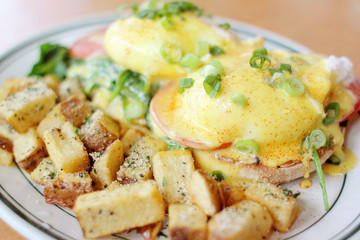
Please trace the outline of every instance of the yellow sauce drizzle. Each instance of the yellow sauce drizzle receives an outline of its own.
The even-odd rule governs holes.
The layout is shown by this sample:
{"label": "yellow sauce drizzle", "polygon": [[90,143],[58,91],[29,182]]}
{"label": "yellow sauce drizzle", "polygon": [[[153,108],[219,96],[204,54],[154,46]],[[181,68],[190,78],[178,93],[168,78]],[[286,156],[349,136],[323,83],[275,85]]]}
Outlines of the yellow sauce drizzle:
{"label": "yellow sauce drizzle", "polygon": [[312,181],[309,179],[304,179],[300,182],[300,186],[302,189],[306,189],[311,187],[312,185]]}
{"label": "yellow sauce drizzle", "polygon": [[340,176],[345,174],[355,168],[357,161],[357,157],[348,149],[346,148],[343,150],[346,157],[345,160],[342,161],[341,164],[337,165],[326,163],[323,166],[323,170],[325,174],[332,176]]}

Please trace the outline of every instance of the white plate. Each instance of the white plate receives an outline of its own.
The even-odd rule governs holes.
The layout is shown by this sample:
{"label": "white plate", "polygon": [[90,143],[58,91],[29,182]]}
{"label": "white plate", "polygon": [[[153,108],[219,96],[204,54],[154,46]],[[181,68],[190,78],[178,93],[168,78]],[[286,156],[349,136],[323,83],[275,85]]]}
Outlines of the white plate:
{"label": "white plate", "polygon": [[[273,233],[270,239],[360,239],[360,168],[358,167],[345,176],[337,178],[326,176],[326,183],[331,208],[328,212],[324,212],[321,190],[316,175],[312,175],[313,186],[305,191],[299,187],[299,180],[285,185],[296,192],[300,190],[301,194],[298,200],[302,212],[287,234]],[[54,205],[46,204],[43,197],[41,186],[31,181],[28,174],[21,170],[15,163],[12,167],[0,166],[0,216],[14,228],[29,239],[83,239],[80,226],[75,217],[73,212]],[[107,26],[113,21],[113,16],[108,18],[94,19],[59,28],[36,37],[14,48],[0,58],[0,81],[1,85],[7,78],[26,76],[34,63],[38,60],[39,46],[45,42],[52,42],[59,43],[69,46],[82,36]],[[278,48],[298,52],[310,52],[307,48],[285,38],[253,26],[224,18],[215,18],[216,23],[229,22],[234,30],[243,38],[252,37],[258,35],[265,37],[267,48]],[[360,121],[352,120],[346,138],[346,146],[352,150],[356,155],[360,157],[360,135],[356,134],[360,131]],[[108,239],[142,239],[140,235],[133,233],[121,235],[113,235]]]}

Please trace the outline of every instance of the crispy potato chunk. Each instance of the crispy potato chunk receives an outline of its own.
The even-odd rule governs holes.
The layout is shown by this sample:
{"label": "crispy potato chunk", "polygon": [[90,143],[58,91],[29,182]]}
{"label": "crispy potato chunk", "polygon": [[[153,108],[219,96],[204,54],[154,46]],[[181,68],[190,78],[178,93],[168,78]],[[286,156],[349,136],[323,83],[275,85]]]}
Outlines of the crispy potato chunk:
{"label": "crispy potato chunk", "polygon": [[23,90],[10,95],[5,100],[0,103],[0,116],[4,118],[17,132],[22,133],[26,132],[29,128],[38,124],[54,106],[56,102],[57,97],[54,91],[46,87],[46,84],[38,83],[28,87]]}
{"label": "crispy potato chunk", "polygon": [[165,216],[165,209],[162,197],[154,181],[144,181],[138,183],[130,184],[119,187],[104,190],[82,195],[77,198],[74,208],[75,213],[79,221],[86,238],[95,238],[124,231],[130,229],[144,226],[162,221]]}
{"label": "crispy potato chunk", "polygon": [[33,78],[12,78],[7,80],[6,80],[0,89],[0,101],[4,101],[10,95],[20,91],[27,87],[36,83],[36,80]]}
{"label": "crispy potato chunk", "polygon": [[208,224],[208,232],[209,230],[208,239],[211,240],[249,240],[247,239],[255,240],[260,239],[258,240],[266,239],[270,232],[272,224],[272,219],[267,209],[259,204],[255,202],[248,200],[243,200],[230,207],[226,208],[211,218]]}
{"label": "crispy potato chunk", "polygon": [[12,164],[13,160],[13,154],[10,152],[1,148],[0,149],[0,165],[9,166]]}
{"label": "crispy potato chunk", "polygon": [[10,147],[11,147],[11,152],[13,148],[13,142],[19,135],[19,134],[10,124],[3,119],[0,119],[0,138],[2,138],[4,143],[8,146],[11,142],[11,146],[10,146],[2,147],[4,150],[4,148],[10,150]]}
{"label": "crispy potato chunk", "polygon": [[242,188],[238,186],[235,186],[229,183],[225,180],[220,182],[219,185],[221,189],[223,201],[222,199],[222,208],[228,207],[244,199],[244,192]]}
{"label": "crispy potato chunk", "polygon": [[205,174],[197,170],[191,174],[191,176],[187,184],[187,187],[192,200],[206,215],[211,216],[215,215],[216,213],[220,211],[221,205],[221,195],[219,192],[218,183],[214,179],[209,177]]}
{"label": "crispy potato chunk", "polygon": [[90,166],[90,162],[85,148],[79,137],[75,132],[75,129],[70,122],[66,122],[59,128],[48,129],[44,131],[44,138],[47,149],[51,159],[56,167],[57,171],[63,171],[69,173],[79,172],[84,170],[88,170]]}
{"label": "crispy potato chunk", "polygon": [[86,97],[82,89],[80,82],[76,79],[67,79],[63,81],[62,81],[58,87],[58,94],[61,102],[62,102],[74,96],[75,96],[80,100],[86,100]]}
{"label": "crispy potato chunk", "polygon": [[42,185],[46,185],[50,183],[56,179],[58,174],[57,175],[57,171],[53,163],[49,157],[47,157],[42,160],[35,169],[31,172],[30,176],[33,181],[37,183]]}
{"label": "crispy potato chunk", "polygon": [[164,151],[160,152],[156,154],[153,158],[153,171],[154,177],[157,183],[159,188],[163,195],[164,199],[168,204],[179,203],[192,203],[192,201],[188,191],[186,187],[187,186],[187,182],[191,175],[195,171],[194,162],[192,157],[191,150],[186,150],[178,149],[180,150]]}
{"label": "crispy potato chunk", "polygon": [[83,142],[89,153],[90,152],[96,152],[105,151],[107,147],[117,139],[119,139],[120,132],[120,128],[117,122],[116,122],[106,115],[100,110],[98,110],[92,114],[92,115],[80,129],[80,135]]}
{"label": "crispy potato chunk", "polygon": [[44,138],[44,131],[48,129],[57,128],[61,128],[62,123],[63,124],[67,121],[66,117],[62,114],[61,110],[61,106],[62,105],[58,104],[51,110],[39,124],[37,127],[37,131],[42,138],[43,140]]}
{"label": "crispy potato chunk", "polygon": [[80,127],[83,123],[85,119],[89,117],[92,113],[90,105],[88,101],[81,100],[76,96],[74,96],[70,98],[60,104],[61,106],[61,111],[64,116],[69,121],[76,127]]}
{"label": "crispy potato chunk", "polygon": [[285,195],[282,189],[266,181],[259,181],[254,184],[249,186],[245,191],[245,195],[246,199],[249,199],[257,202],[267,207],[274,221],[274,225],[275,229],[281,232],[287,232],[299,213],[299,209],[297,205],[295,197],[287,196]]}
{"label": "crispy potato chunk", "polygon": [[110,145],[104,153],[97,158],[95,156],[95,162],[93,168],[91,172],[91,176],[95,184],[94,187],[95,190],[100,190],[104,189],[112,183],[116,178],[116,174],[124,160],[123,152],[122,148],[122,144],[120,140],[116,140]]}
{"label": "crispy potato chunk", "polygon": [[123,164],[117,174],[117,179],[119,182],[124,184],[129,183],[151,179],[153,174],[152,171],[152,164],[153,156],[160,151],[167,149],[167,144],[163,141],[147,136],[145,136],[137,142],[132,148],[129,155],[125,160]]}
{"label": "crispy potato chunk", "polygon": [[92,186],[92,181],[90,175],[84,171],[85,172],[70,173],[66,173],[60,172],[55,180],[47,184],[44,189],[44,195],[46,203],[55,204],[64,207],[69,208],[73,208],[74,204],[77,197],[83,194],[88,193],[93,191]]}
{"label": "crispy potato chunk", "polygon": [[159,222],[142,227],[138,228],[137,230],[142,236],[144,240],[156,240],[157,237],[159,233],[162,230],[163,222],[161,221]]}
{"label": "crispy potato chunk", "polygon": [[44,157],[48,156],[45,146],[42,140],[34,128],[30,128],[27,133],[20,134],[14,140],[14,146],[13,150],[15,159],[19,166],[28,172],[32,172],[37,166]]}
{"label": "crispy potato chunk", "polygon": [[170,239],[175,240],[192,239],[203,240],[207,240],[207,217],[198,207],[194,205],[182,204],[171,204],[169,207],[169,229]]}
{"label": "crispy potato chunk", "polygon": [[130,154],[131,149],[133,145],[143,137],[144,137],[144,133],[132,128],[128,129],[121,140],[123,145],[124,155],[127,156]]}

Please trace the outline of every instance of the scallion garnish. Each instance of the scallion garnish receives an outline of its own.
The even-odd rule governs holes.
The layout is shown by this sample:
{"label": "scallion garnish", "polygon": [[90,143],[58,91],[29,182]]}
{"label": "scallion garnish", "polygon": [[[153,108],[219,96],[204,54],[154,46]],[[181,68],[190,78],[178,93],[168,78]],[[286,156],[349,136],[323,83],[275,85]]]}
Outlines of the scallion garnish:
{"label": "scallion garnish", "polygon": [[129,69],[122,71],[120,75],[117,80],[115,88],[109,100],[111,102],[116,96],[120,94],[120,93],[123,88],[126,81],[131,75],[132,74],[131,70],[127,70]]}
{"label": "scallion garnish", "polygon": [[302,65],[310,65],[310,63],[302,58],[294,56],[292,56],[291,58],[290,56],[290,60],[293,64]]}
{"label": "scallion garnish", "polygon": [[275,73],[281,73],[281,70],[277,68],[269,68],[269,72],[272,77]]}
{"label": "scallion garnish", "polygon": [[269,85],[270,84],[274,89],[278,89],[282,87],[282,85],[286,80],[285,76],[281,73],[277,72],[271,77]]}
{"label": "scallion garnish", "polygon": [[[263,70],[269,68],[269,67],[271,64],[271,60],[267,57],[265,55],[259,54],[255,54],[251,57],[250,61],[250,65],[252,68],[261,69]],[[264,63],[268,62],[268,64],[266,64]],[[265,65],[265,67],[263,66]]]}
{"label": "scallion garnish", "polygon": [[327,211],[329,210],[329,206],[327,193],[326,189],[324,176],[321,165],[320,159],[316,149],[314,145],[312,148],[313,154],[313,159],[319,182],[322,189],[323,199],[326,212]]}
{"label": "scallion garnish", "polygon": [[251,139],[243,139],[241,140],[237,140],[234,144],[235,147],[238,151],[249,154],[253,154],[254,155],[258,153],[259,149],[259,144],[255,141]]}
{"label": "scallion garnish", "polygon": [[290,73],[292,73],[292,69],[290,64],[280,63],[280,69],[279,67],[280,71],[286,71]]}
{"label": "scallion garnish", "polygon": [[329,103],[325,108],[326,116],[322,121],[324,125],[328,125],[333,124],[340,112],[340,107],[339,103],[335,102],[331,102],[333,103]]}
{"label": "scallion garnish", "polygon": [[217,56],[223,54],[225,51],[221,48],[218,46],[213,46],[210,48],[210,52],[213,56]]}
{"label": "scallion garnish", "polygon": [[210,51],[210,47],[208,41],[199,41],[198,43],[197,56],[201,58],[206,55],[209,54]]}
{"label": "scallion garnish", "polygon": [[220,27],[226,30],[230,29],[231,27],[229,23],[222,23],[224,24],[219,24]]}
{"label": "scallion garnish", "polygon": [[209,64],[213,66],[217,69],[219,74],[223,74],[224,72],[224,67],[220,60],[216,59],[212,59]]}
{"label": "scallion garnish", "polygon": [[240,107],[243,108],[247,102],[246,96],[245,98],[243,95],[242,95],[238,93],[234,93],[231,98],[232,101]]}
{"label": "scallion garnish", "polygon": [[167,150],[171,150],[184,149],[184,150],[188,149],[188,147],[184,146],[179,143],[172,140],[168,140],[168,146]]}
{"label": "scallion garnish", "polygon": [[221,75],[217,73],[213,73],[207,76],[206,77],[203,83],[203,86],[205,91],[210,97],[211,98],[215,98],[218,94],[220,90],[221,86]]}
{"label": "scallion garnish", "polygon": [[226,177],[224,173],[219,170],[215,170],[211,172],[210,171],[209,176],[213,177],[216,181],[220,182],[226,179]]}
{"label": "scallion garnish", "polygon": [[256,49],[253,51],[253,55],[260,54],[266,56],[268,55],[267,49],[265,48],[258,48],[260,49]]}
{"label": "scallion garnish", "polygon": [[219,70],[214,66],[210,64],[205,65],[201,70],[201,73],[205,76],[207,76],[211,74],[218,74],[219,72]]}
{"label": "scallion garnish", "polygon": [[191,78],[183,78],[182,80],[181,78],[180,84],[178,89],[178,93],[180,93],[180,94],[184,93],[186,87],[187,88],[191,88],[193,86],[194,82],[195,81]]}
{"label": "scallion garnish", "polygon": [[198,57],[193,54],[189,53],[188,53],[180,60],[180,64],[184,67],[190,69],[192,71],[194,71],[198,69],[203,63]]}
{"label": "scallion garnish", "polygon": [[146,108],[145,104],[140,101],[136,100],[132,100],[125,104],[124,111],[125,109],[125,115],[126,119],[130,120],[139,118],[143,116],[144,116],[145,112],[146,112]]}
{"label": "scallion garnish", "polygon": [[316,147],[314,148],[318,149],[322,147],[325,146],[327,139],[325,133],[320,129],[314,129],[311,133],[309,137],[310,143],[310,145]]}
{"label": "scallion garnish", "polygon": [[301,148],[302,152],[306,152],[310,150],[311,146],[310,143],[310,139],[308,135],[303,139],[301,146]]}
{"label": "scallion garnish", "polygon": [[181,48],[177,45],[172,43],[166,42],[164,43],[163,43],[160,49],[160,53],[161,55],[168,63],[173,64],[180,61],[180,60],[182,56],[182,52]]}
{"label": "scallion garnish", "polygon": [[287,79],[286,79],[282,85],[281,84],[281,89],[287,94],[291,96],[294,96],[299,97],[305,94],[305,86],[301,80],[295,77],[291,77]]}
{"label": "scallion garnish", "polygon": [[165,16],[161,18],[160,23],[163,28],[167,31],[171,31],[173,27],[173,24],[167,16]]}

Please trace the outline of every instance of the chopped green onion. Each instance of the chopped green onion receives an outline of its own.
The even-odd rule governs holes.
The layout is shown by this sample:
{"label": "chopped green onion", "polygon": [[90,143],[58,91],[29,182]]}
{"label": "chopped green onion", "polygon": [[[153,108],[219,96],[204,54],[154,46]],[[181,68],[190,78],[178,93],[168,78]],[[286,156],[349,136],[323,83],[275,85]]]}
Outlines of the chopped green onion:
{"label": "chopped green onion", "polygon": [[185,146],[184,146],[179,143],[172,140],[169,140],[168,142],[168,146],[167,150],[172,150],[183,149],[185,150],[189,148]]}
{"label": "chopped green onion", "polygon": [[231,98],[232,101],[236,104],[242,108],[244,107],[247,102],[247,99],[242,95],[238,93],[234,93]]}
{"label": "chopped green onion", "polygon": [[146,106],[141,102],[137,100],[133,100],[125,106],[125,112],[126,118],[132,120],[132,119],[136,119],[140,117],[144,116],[144,115],[146,111]]}
{"label": "chopped green onion", "polygon": [[288,64],[280,63],[280,69],[279,67],[280,71],[286,71],[290,73],[292,73],[292,69],[290,64]]}
{"label": "chopped green onion", "polygon": [[301,146],[301,148],[302,152],[306,152],[310,150],[311,146],[310,143],[310,139],[308,135],[303,139]]}
{"label": "chopped green onion", "polygon": [[167,16],[165,16],[161,18],[160,23],[163,28],[167,31],[171,31],[173,28],[173,24]]}
{"label": "chopped green onion", "polygon": [[211,172],[210,171],[209,176],[213,177],[216,181],[220,182],[226,179],[226,177],[224,173],[219,170],[215,170]]}
{"label": "chopped green onion", "polygon": [[191,78],[183,78],[182,80],[181,78],[180,84],[178,89],[178,93],[180,93],[180,94],[184,93],[186,87],[187,88],[191,88],[193,86],[194,82],[195,81]]}
{"label": "chopped green onion", "polygon": [[209,64],[205,65],[201,70],[201,73],[205,76],[207,76],[211,74],[218,74],[219,72],[219,71],[215,66]]}
{"label": "chopped green onion", "polygon": [[185,67],[193,71],[197,70],[203,63],[198,57],[193,54],[189,53],[188,53],[180,60],[180,64],[184,67]]}
{"label": "chopped green onion", "polygon": [[269,55],[268,54],[267,49],[265,48],[258,48],[260,49],[256,49],[253,51],[253,55],[259,54],[265,56]]}
{"label": "chopped green onion", "polygon": [[91,81],[87,83],[83,88],[83,90],[86,95],[86,96],[90,96],[92,91],[96,88],[98,88],[100,85],[94,81]]}
{"label": "chopped green onion", "polygon": [[212,59],[209,64],[213,66],[217,69],[219,74],[223,74],[224,72],[224,67],[222,63],[217,59]]}
{"label": "chopped green onion", "polygon": [[287,79],[282,86],[282,91],[283,89],[285,93],[291,96],[299,97],[305,94],[305,86],[301,80],[295,77],[291,77]]}
{"label": "chopped green onion", "polygon": [[210,51],[210,47],[208,41],[199,41],[198,43],[197,56],[201,58],[206,55],[209,54]]}
{"label": "chopped green onion", "polygon": [[327,211],[329,210],[329,206],[327,193],[326,189],[324,176],[321,165],[320,159],[319,157],[316,149],[314,145],[312,148],[313,152],[313,159],[319,182],[322,189],[323,199],[326,212]]}
{"label": "chopped green onion", "polygon": [[331,102],[333,103],[329,103],[325,108],[326,115],[326,119],[325,117],[322,122],[323,122],[324,125],[328,125],[333,124],[340,112],[340,107],[339,103],[335,102]]}
{"label": "chopped green onion", "polygon": [[114,90],[109,100],[110,102],[118,95],[119,95],[124,86],[125,83],[132,74],[131,70],[128,69],[123,71],[122,70],[121,74],[120,74]]}
{"label": "chopped green onion", "polygon": [[294,56],[292,56],[291,58],[290,56],[290,60],[293,64],[302,65],[310,65],[310,63],[302,58]]}
{"label": "chopped green onion", "polygon": [[203,88],[204,86],[205,91],[210,97],[211,98],[215,98],[218,94],[220,90],[221,86],[221,75],[219,74],[213,73],[207,76],[206,77],[203,83]]}
{"label": "chopped green onion", "polygon": [[237,150],[244,153],[250,154],[254,154],[254,155],[258,153],[259,149],[259,144],[253,140],[251,139],[243,139],[241,140],[237,140],[234,145]]}
{"label": "chopped green onion", "polygon": [[158,4],[159,2],[160,4],[160,0],[148,0],[146,3],[148,9],[156,9]]}
{"label": "chopped green onion", "polygon": [[[250,62],[250,66],[257,69],[264,69],[262,70],[269,68],[269,67],[271,64],[271,60],[267,57],[261,54],[255,54],[251,57]],[[266,62],[268,62],[268,64],[263,68]]]}
{"label": "chopped green onion", "polygon": [[218,46],[214,46],[210,48],[210,52],[213,56],[217,56],[223,54],[224,52],[224,50]]}
{"label": "chopped green onion", "polygon": [[165,177],[163,177],[162,184],[162,186],[166,186],[167,184]]}
{"label": "chopped green onion", "polygon": [[272,77],[275,73],[281,73],[281,70],[276,68],[269,68],[269,72]]}
{"label": "chopped green onion", "polygon": [[[270,85],[275,89],[277,89],[282,88],[282,86],[286,80],[285,77],[282,73],[277,72],[271,77],[270,81]],[[279,79],[280,79],[280,81],[275,81]]]}
{"label": "chopped green onion", "polygon": [[332,139],[334,137],[330,136],[329,136],[326,142],[325,146],[326,148],[330,148]]}
{"label": "chopped green onion", "polygon": [[180,61],[180,60],[182,56],[182,52],[181,48],[177,45],[172,43],[166,42],[164,43],[163,43],[160,49],[160,53],[162,56],[168,63],[173,64]]}
{"label": "chopped green onion", "polygon": [[310,142],[310,145],[316,147],[314,148],[318,149],[322,147],[325,146],[327,139],[325,133],[320,129],[314,129],[311,133],[309,138]]}
{"label": "chopped green onion", "polygon": [[222,23],[224,24],[219,24],[220,27],[226,30],[230,29],[231,27],[229,23]]}
{"label": "chopped green onion", "polygon": [[335,165],[340,165],[342,161],[343,160],[339,157],[335,155],[331,155],[330,158],[325,162]]}

